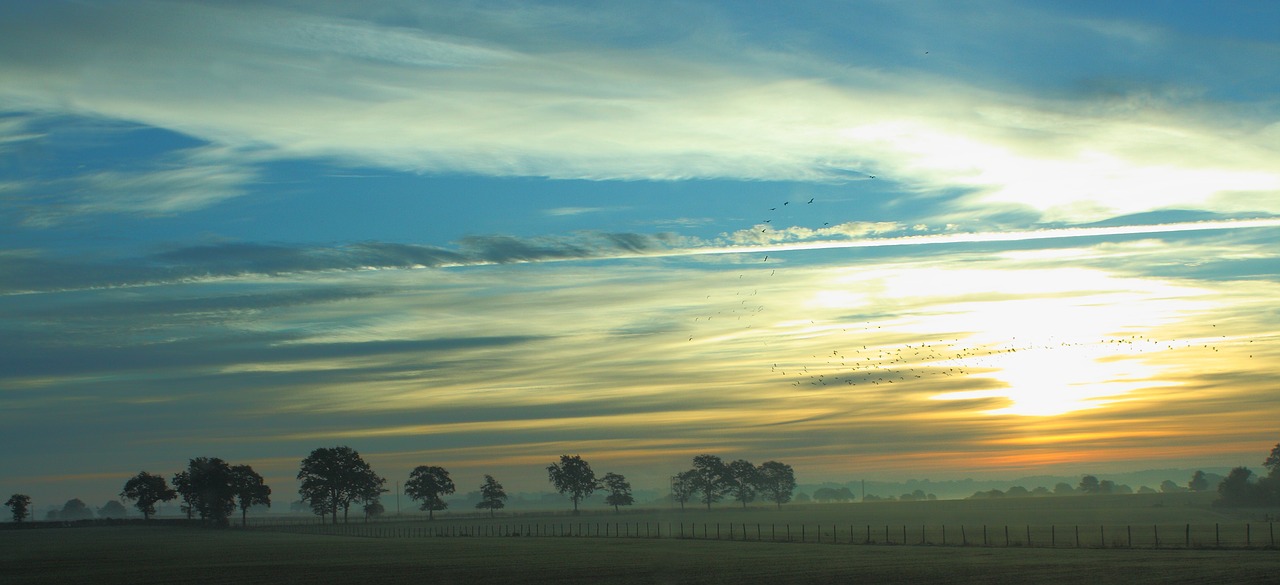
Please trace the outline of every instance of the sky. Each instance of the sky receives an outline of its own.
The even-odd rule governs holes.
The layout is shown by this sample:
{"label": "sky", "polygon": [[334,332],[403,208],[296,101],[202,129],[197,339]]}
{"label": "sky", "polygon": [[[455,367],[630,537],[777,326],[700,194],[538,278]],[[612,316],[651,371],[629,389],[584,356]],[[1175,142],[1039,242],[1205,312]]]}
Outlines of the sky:
{"label": "sky", "polygon": [[1273,2],[850,1],[846,2],[245,2],[0,0],[0,442],[5,446],[0,491],[31,494],[37,507],[77,497],[98,505],[140,470],[171,475],[199,455],[253,465],[273,487],[277,504],[296,499],[297,464],[314,448],[351,445],[394,487],[417,465],[446,466],[463,492],[477,489],[488,472],[513,491],[550,490],[544,469],[562,454],[581,454],[597,472],[624,473],[637,488],[658,488],[699,453],[792,464],[801,483],[865,479],[997,477],[1259,464],[1279,438],[1280,308],[1280,5]]}

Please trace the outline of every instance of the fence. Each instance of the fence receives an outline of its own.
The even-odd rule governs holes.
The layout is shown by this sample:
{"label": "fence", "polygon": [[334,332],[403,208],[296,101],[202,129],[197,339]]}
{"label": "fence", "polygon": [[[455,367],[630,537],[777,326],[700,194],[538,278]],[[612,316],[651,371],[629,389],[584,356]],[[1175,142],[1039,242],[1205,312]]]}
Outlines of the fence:
{"label": "fence", "polygon": [[511,537],[644,538],[878,545],[972,546],[1065,548],[1276,548],[1275,522],[1232,524],[1075,525],[853,525],[774,524],[683,522],[624,522],[574,521],[526,523],[470,523],[449,521],[440,523],[392,522],[338,524],[302,523],[266,523],[255,525],[252,529],[307,534],[375,538]]}

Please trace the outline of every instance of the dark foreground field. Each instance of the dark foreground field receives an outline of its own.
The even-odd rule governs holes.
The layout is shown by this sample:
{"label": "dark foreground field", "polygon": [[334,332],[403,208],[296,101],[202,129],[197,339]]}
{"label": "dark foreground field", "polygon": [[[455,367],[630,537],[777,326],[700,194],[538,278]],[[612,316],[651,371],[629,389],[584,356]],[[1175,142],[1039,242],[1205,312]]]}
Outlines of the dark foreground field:
{"label": "dark foreground field", "polygon": [[904,546],[805,545],[784,543],[637,539],[515,538],[459,538],[385,539],[174,527],[116,526],[0,532],[0,582],[11,585],[38,583],[91,583],[95,585],[158,583],[299,583],[311,585],[329,583],[591,583],[917,583],[1239,583],[1280,582],[1280,552],[1270,549],[1231,550],[1067,549]]}

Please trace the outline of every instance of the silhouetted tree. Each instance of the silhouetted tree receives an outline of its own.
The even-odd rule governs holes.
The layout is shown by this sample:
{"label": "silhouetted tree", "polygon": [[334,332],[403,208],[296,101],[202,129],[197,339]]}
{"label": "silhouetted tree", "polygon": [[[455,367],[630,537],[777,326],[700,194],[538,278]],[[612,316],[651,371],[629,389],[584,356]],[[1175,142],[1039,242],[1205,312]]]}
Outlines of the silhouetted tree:
{"label": "silhouetted tree", "polygon": [[793,470],[791,466],[775,461],[769,461],[762,464],[758,470],[758,488],[767,500],[775,503],[778,508],[783,504],[791,501],[796,484]]}
{"label": "silhouetted tree", "polygon": [[1095,494],[1100,492],[1101,488],[1098,478],[1092,475],[1084,475],[1076,489],[1079,493]]}
{"label": "silhouetted tree", "polygon": [[88,507],[83,501],[77,498],[73,498],[65,503],[58,515],[59,519],[65,521],[72,521],[88,519],[92,519],[94,516],[93,510]]}
{"label": "silhouetted tree", "polygon": [[174,500],[177,496],[177,492],[169,487],[163,476],[155,475],[143,471],[126,481],[122,491],[119,495],[122,499],[135,501],[134,505],[144,516],[144,520],[149,520],[155,513],[155,506],[158,502]]}
{"label": "silhouetted tree", "polygon": [[23,522],[30,514],[31,498],[24,494],[16,493],[11,495],[5,504],[11,510],[13,521],[17,523]]}
{"label": "silhouetted tree", "polygon": [[1218,487],[1219,498],[1216,503],[1229,506],[1245,506],[1258,503],[1260,498],[1256,484],[1251,483],[1250,479],[1253,474],[1246,466],[1234,467]]}
{"label": "silhouetted tree", "polygon": [[1054,486],[1053,493],[1056,495],[1068,495],[1073,494],[1075,490],[1068,484],[1064,482],[1059,482]]}
{"label": "silhouetted tree", "polygon": [[265,484],[264,479],[248,465],[236,465],[231,468],[233,479],[235,496],[238,501],[238,505],[242,512],[242,527],[247,524],[247,510],[251,507],[257,505],[264,505],[270,507],[271,503],[270,496],[272,492],[271,488]]}
{"label": "silhouetted tree", "polygon": [[186,471],[190,489],[194,496],[192,505],[203,521],[219,526],[228,526],[231,512],[235,509],[235,499],[236,493],[235,478],[231,468],[225,461],[219,458],[199,457],[190,460]]}
{"label": "silhouetted tree", "polygon": [[1206,475],[1203,471],[1197,470],[1192,476],[1188,483],[1188,488],[1190,491],[1197,492],[1206,491],[1210,488],[1210,484]]}
{"label": "silhouetted tree", "polygon": [[719,456],[705,454],[694,457],[693,466],[694,479],[697,492],[701,494],[701,500],[709,510],[713,503],[722,499],[731,485],[732,481],[728,467]]}
{"label": "silhouetted tree", "polygon": [[493,476],[486,474],[484,483],[480,486],[480,492],[481,500],[476,505],[476,509],[489,509],[493,518],[496,510],[505,507],[505,501],[508,497],[503,487]]}
{"label": "silhouetted tree", "polygon": [[573,504],[575,514],[579,514],[578,505],[581,500],[591,495],[599,487],[594,473],[589,464],[578,455],[571,456],[561,455],[559,464],[554,463],[547,467],[549,481],[554,485],[559,493],[569,495]]}
{"label": "silhouetted tree", "polygon": [[680,504],[682,511],[685,505],[693,496],[696,492],[695,478],[692,471],[685,471],[679,473],[673,477],[671,486],[672,492],[671,497]]}
{"label": "silhouetted tree", "polygon": [[175,474],[173,478],[173,485],[176,492],[181,497],[183,502],[179,508],[185,513],[188,520],[192,519],[195,508],[195,502],[197,497],[191,482],[190,475],[186,470]]}
{"label": "silhouetted tree", "polygon": [[[1186,491],[1190,488],[1184,488],[1173,481],[1165,479],[1167,480],[1162,481],[1160,485],[1160,493],[1177,493]],[[1189,485],[1194,485],[1196,482],[1194,476]],[[1199,473],[1202,481],[1203,481],[1203,472],[1196,472]]]}
{"label": "silhouetted tree", "polygon": [[730,483],[728,487],[728,493],[745,508],[747,504],[754,500],[760,483],[760,472],[758,468],[747,460],[739,459],[728,464]]}
{"label": "silhouetted tree", "polygon": [[1263,466],[1269,470],[1269,475],[1273,477],[1280,477],[1280,443],[1277,443],[1270,452],[1268,456],[1263,462]]}
{"label": "silhouetted tree", "polygon": [[367,503],[363,506],[363,510],[366,522],[368,518],[377,518],[385,513],[385,508],[379,501],[375,500]]}
{"label": "silhouetted tree", "polygon": [[1098,484],[1097,493],[1102,494],[1111,494],[1117,492],[1118,489],[1116,484],[1111,480],[1101,480]]}
{"label": "silhouetted tree", "polygon": [[103,518],[109,518],[118,519],[127,517],[127,509],[118,500],[109,500],[101,507],[97,509],[98,517]]}
{"label": "silhouetted tree", "polygon": [[601,482],[601,487],[610,492],[606,499],[606,503],[615,507],[615,513],[619,513],[619,506],[628,506],[634,504],[634,498],[631,493],[631,487],[630,483],[626,481],[623,475],[610,472],[605,474]]}
{"label": "silhouetted tree", "polygon": [[443,495],[455,493],[455,486],[450,477],[448,471],[441,467],[435,466],[418,466],[411,472],[409,480],[405,485],[405,493],[410,496],[412,500],[422,500],[420,509],[429,512],[429,520],[433,520],[433,511],[447,509],[448,505],[443,499]]}
{"label": "silhouetted tree", "polygon": [[344,523],[348,520],[349,508],[353,502],[370,502],[384,491],[385,479],[377,475],[355,450],[346,446],[329,448],[317,448],[307,457],[303,459],[297,478],[300,482],[299,493],[303,500],[308,501],[317,514],[332,514],[332,523],[337,524],[337,509],[342,508]]}

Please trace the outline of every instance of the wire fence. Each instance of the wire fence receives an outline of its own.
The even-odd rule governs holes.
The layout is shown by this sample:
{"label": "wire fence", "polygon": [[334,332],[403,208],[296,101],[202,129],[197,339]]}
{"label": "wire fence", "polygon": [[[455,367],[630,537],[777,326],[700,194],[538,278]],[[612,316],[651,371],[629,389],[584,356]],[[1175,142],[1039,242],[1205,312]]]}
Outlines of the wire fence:
{"label": "wire fence", "polygon": [[1016,525],[960,524],[956,525],[788,524],[684,522],[620,522],[576,521],[519,523],[415,522],[390,522],[325,524],[313,522],[264,522],[253,525],[250,529],[305,534],[374,538],[462,538],[537,537],[725,540],[760,542],[828,544],[1076,548],[1276,548],[1275,522],[1249,523],[1116,525]]}

